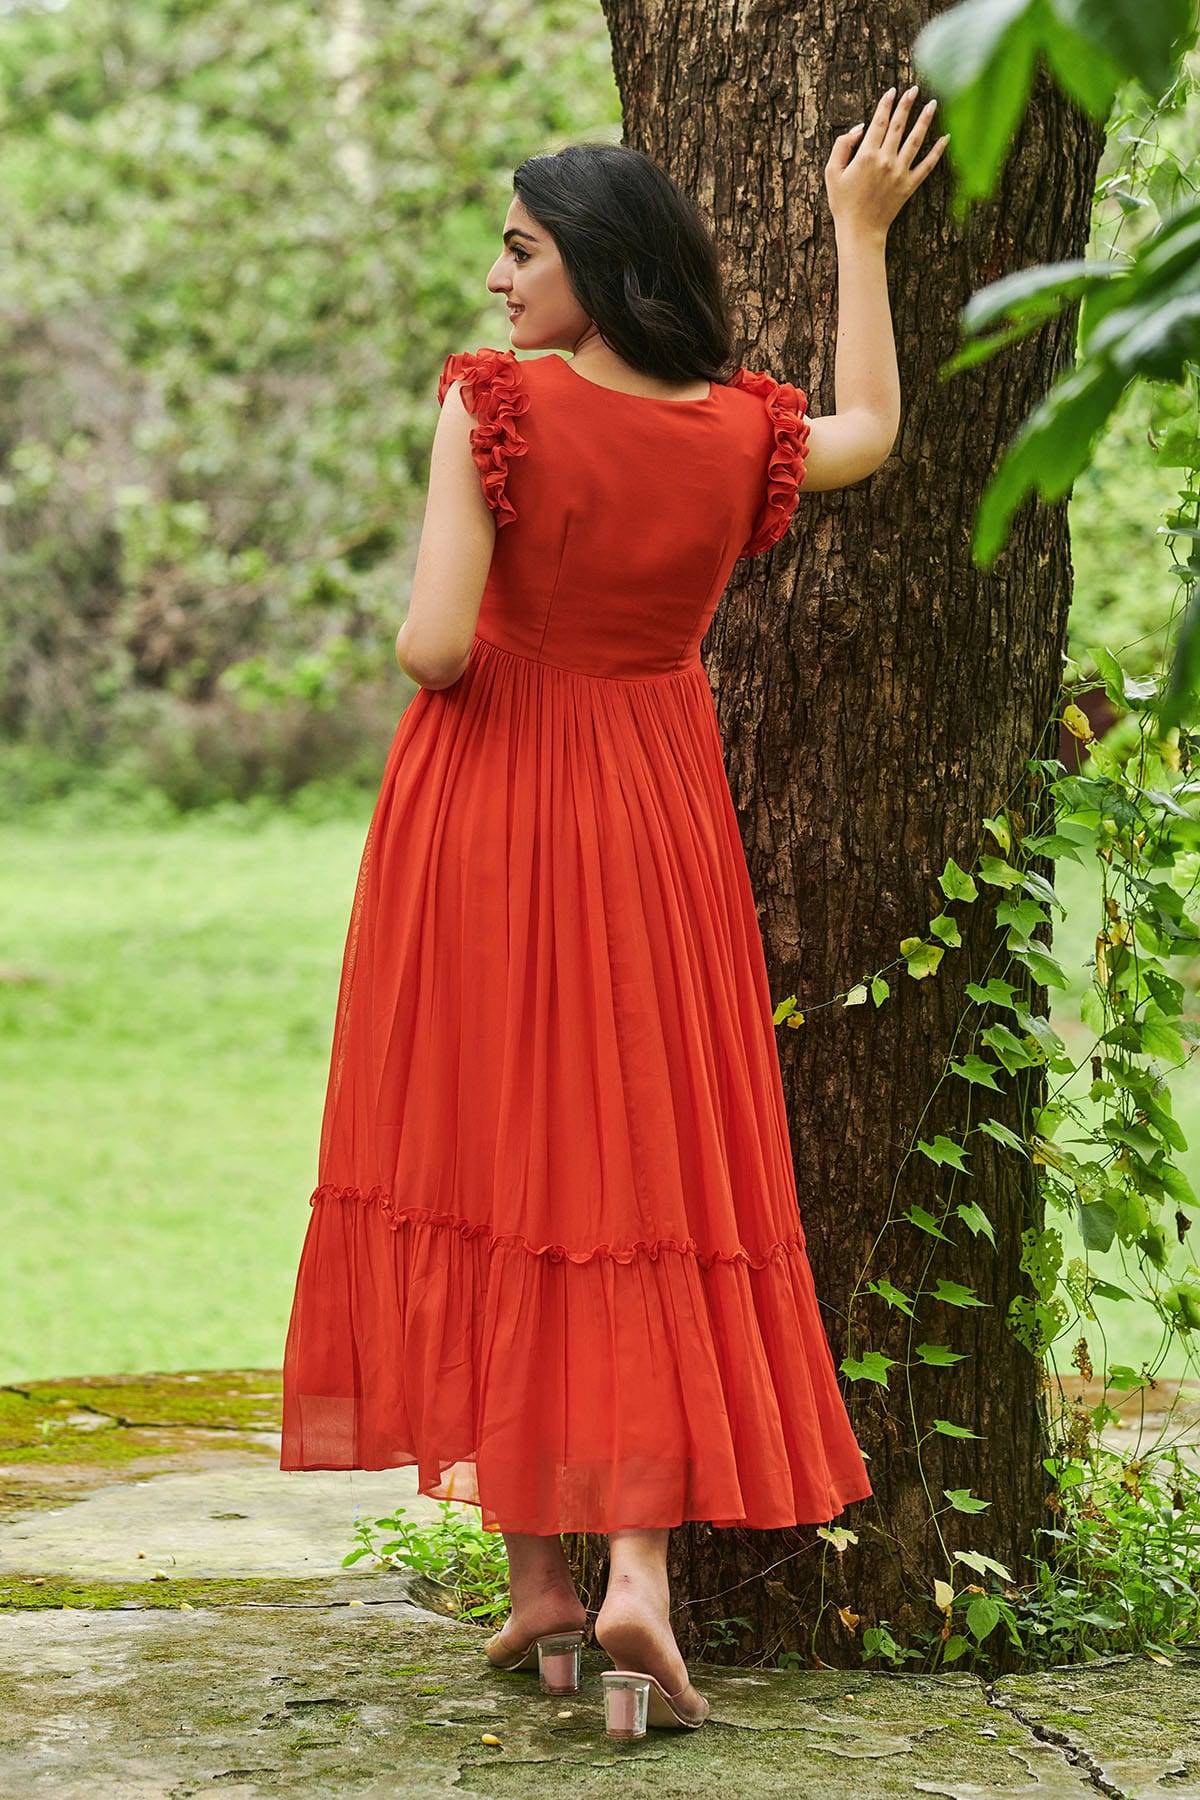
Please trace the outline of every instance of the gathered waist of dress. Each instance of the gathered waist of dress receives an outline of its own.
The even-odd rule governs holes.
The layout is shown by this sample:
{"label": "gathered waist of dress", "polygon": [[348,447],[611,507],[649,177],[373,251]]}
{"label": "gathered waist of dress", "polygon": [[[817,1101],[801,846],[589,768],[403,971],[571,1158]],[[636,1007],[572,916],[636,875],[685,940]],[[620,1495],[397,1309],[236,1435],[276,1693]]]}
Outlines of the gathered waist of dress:
{"label": "gathered waist of dress", "polygon": [[694,679],[699,675],[707,682],[707,673],[697,648],[690,649],[683,660],[672,666],[656,669],[640,668],[634,664],[618,669],[610,667],[583,667],[564,662],[557,656],[552,658],[517,650],[477,633],[472,646],[471,661],[478,656],[508,658],[528,668],[590,681],[615,682],[637,685]]}

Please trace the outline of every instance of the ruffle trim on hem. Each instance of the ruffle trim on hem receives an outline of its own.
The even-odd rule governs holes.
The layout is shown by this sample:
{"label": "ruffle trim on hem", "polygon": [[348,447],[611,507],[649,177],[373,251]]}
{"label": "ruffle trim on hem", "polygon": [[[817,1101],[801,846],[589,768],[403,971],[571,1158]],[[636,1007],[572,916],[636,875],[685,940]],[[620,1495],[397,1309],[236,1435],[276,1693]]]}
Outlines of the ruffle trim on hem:
{"label": "ruffle trim on hem", "polygon": [[281,1461],[279,1466],[284,1473],[349,1470],[375,1472],[414,1467],[418,1470],[417,1494],[434,1501],[473,1506],[481,1513],[480,1529],[492,1533],[558,1536],[563,1534],[604,1535],[623,1529],[675,1530],[688,1523],[705,1523],[715,1530],[795,1530],[831,1523],[850,1506],[872,1496],[873,1490],[867,1477],[832,1492],[827,1506],[811,1517],[789,1518],[785,1516],[713,1518],[704,1510],[650,1520],[617,1516],[613,1521],[598,1525],[568,1518],[565,1523],[549,1526],[542,1520],[500,1523],[479,1494],[476,1463],[464,1458],[447,1465],[451,1473],[429,1474],[417,1453],[402,1455],[390,1451],[384,1461]]}
{"label": "ruffle trim on hem", "polygon": [[475,1222],[454,1214],[436,1212],[428,1208],[398,1205],[385,1187],[376,1186],[366,1190],[325,1183],[316,1188],[310,1198],[310,1207],[328,1199],[377,1207],[393,1231],[408,1223],[448,1228],[466,1239],[487,1238],[489,1250],[498,1246],[516,1246],[554,1263],[586,1264],[601,1256],[626,1266],[642,1255],[656,1262],[663,1252],[692,1256],[703,1270],[719,1264],[741,1263],[760,1270],[806,1246],[802,1225],[761,1256],[742,1248],[732,1252],[702,1251],[694,1238],[679,1241],[671,1239],[643,1240],[622,1247],[604,1244],[576,1251],[559,1244],[532,1245],[520,1234],[491,1234],[489,1222]]}
{"label": "ruffle trim on hem", "polygon": [[330,1199],[310,1211],[284,1359],[280,1469],[379,1469],[415,1464],[422,1494],[480,1504],[484,1527],[536,1535],[662,1525],[690,1519],[763,1530],[824,1521],[872,1490],[838,1385],[806,1256],[798,1245],[763,1269],[735,1257],[702,1271],[695,1254],[634,1256],[630,1266],[617,1267],[601,1249],[578,1267],[501,1242],[494,1251],[472,1220],[430,1224],[444,1212],[391,1205],[404,1230],[385,1229],[382,1188],[364,1205],[358,1190],[323,1180],[317,1191],[352,1197],[348,1205]]}
{"label": "ruffle trim on hem", "polygon": [[506,493],[509,458],[525,454],[529,448],[516,422],[532,402],[523,381],[519,363],[513,352],[483,347],[476,350],[453,353],[446,358],[438,383],[437,398],[440,406],[454,380],[462,381],[461,395],[467,411],[476,415],[470,434],[471,453],[479,472],[486,502],[496,516],[497,529],[512,522],[517,515]]}
{"label": "ruffle trim on hem", "polygon": [[738,367],[726,385],[742,388],[763,398],[775,439],[767,470],[767,494],[756,519],[750,536],[738,555],[745,557],[763,552],[784,536],[796,507],[805,469],[805,454],[808,441],[807,394],[790,383],[776,381],[769,373]]}

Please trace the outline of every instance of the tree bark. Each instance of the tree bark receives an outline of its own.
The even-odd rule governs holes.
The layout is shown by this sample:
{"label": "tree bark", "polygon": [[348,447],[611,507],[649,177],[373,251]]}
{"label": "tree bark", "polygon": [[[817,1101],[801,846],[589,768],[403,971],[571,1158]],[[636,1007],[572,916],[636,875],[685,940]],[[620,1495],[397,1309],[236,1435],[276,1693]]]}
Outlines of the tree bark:
{"label": "tree bark", "polygon": [[[975,981],[995,949],[994,888],[959,913],[964,940],[925,981],[891,970],[892,998],[881,1007],[820,1005],[885,965],[946,903],[936,880],[949,856],[968,868],[988,842],[980,822],[1013,802],[1031,819],[1025,759],[1055,753],[1057,734],[1041,735],[1056,706],[1072,580],[1065,504],[1023,506],[1006,550],[987,574],[972,566],[969,545],[976,503],[1008,440],[1074,352],[1074,312],[976,369],[942,382],[936,371],[959,343],[957,313],[973,291],[1005,272],[1084,253],[1102,136],[1041,75],[994,200],[955,224],[945,160],[902,211],[889,233],[889,277],[903,396],[901,435],[876,475],[840,492],[804,494],[791,532],[769,555],[742,564],[704,642],[776,1000],[796,992],[807,1022],[779,1035],[801,1210],[835,1361],[873,1348],[897,1358],[887,1391],[863,1380],[844,1387],[876,1492],[840,1518],[859,1538],[840,1555],[811,1528],[773,1534],[688,1525],[672,1533],[670,1563],[676,1632],[685,1655],[767,1664],[789,1649],[803,1660],[857,1666],[865,1627],[884,1622],[901,1643],[939,1627],[932,1582],[981,1580],[948,1558],[956,1547],[982,1550],[1025,1579],[1048,1494],[1042,1368],[1006,1326],[1009,1298],[1028,1289],[1018,1266],[1021,1230],[1042,1224],[1035,1170],[976,1132],[956,1198],[978,1202],[994,1223],[998,1249],[960,1229],[953,1254],[921,1275],[933,1240],[901,1219],[869,1255],[885,1216],[945,1194],[945,1171],[916,1154],[896,1177],[904,1145],[992,1114],[1021,1129],[1015,1092],[984,1097],[953,1077],[924,1111]],[[912,81],[909,49],[930,9],[906,1],[836,9],[604,0],[628,143],[648,152],[700,203],[715,228],[743,362],[805,388],[813,415],[832,410],[837,264],[822,175],[835,135],[871,113],[884,88]],[[947,1341],[965,1360],[905,1375],[910,1321],[876,1296],[859,1297],[847,1326],[846,1303],[870,1254],[869,1272],[914,1295],[940,1273],[973,1286],[986,1307],[962,1309],[920,1297],[911,1341]],[[568,1552],[593,1605],[603,1596],[605,1544],[568,1538]],[[991,1504],[972,1516],[950,1510],[943,1488],[967,1488]],[[979,1439],[926,1436],[936,1416],[970,1427]]]}

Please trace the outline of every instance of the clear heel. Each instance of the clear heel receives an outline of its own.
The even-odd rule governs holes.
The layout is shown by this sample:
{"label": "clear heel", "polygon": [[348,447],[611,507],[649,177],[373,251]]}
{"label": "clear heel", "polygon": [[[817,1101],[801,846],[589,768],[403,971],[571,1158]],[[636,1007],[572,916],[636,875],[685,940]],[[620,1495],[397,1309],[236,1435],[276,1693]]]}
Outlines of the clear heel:
{"label": "clear heel", "polygon": [[541,1636],[537,1641],[538,1672],[541,1691],[546,1694],[558,1696],[578,1693],[581,1683],[582,1651],[582,1632],[573,1632]]}
{"label": "clear heel", "polygon": [[606,1737],[624,1743],[646,1737],[651,1681],[648,1675],[623,1671],[604,1671],[602,1675]]}

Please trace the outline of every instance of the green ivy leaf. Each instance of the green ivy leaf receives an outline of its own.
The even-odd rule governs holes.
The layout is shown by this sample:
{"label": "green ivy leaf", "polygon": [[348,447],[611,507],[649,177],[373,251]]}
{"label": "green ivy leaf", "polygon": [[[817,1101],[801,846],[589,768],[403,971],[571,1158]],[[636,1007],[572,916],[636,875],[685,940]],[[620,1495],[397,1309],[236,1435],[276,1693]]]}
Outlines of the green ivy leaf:
{"label": "green ivy leaf", "polygon": [[949,1071],[971,1084],[981,1086],[996,1092],[1002,1091],[995,1078],[996,1066],[972,1053],[958,1061],[951,1061],[948,1065]]}
{"label": "green ivy leaf", "polygon": [[943,912],[930,919],[928,928],[933,935],[943,942],[953,947],[961,947],[962,939],[956,920],[950,915]]}
{"label": "green ivy leaf", "polygon": [[1118,659],[1103,645],[1088,646],[1088,654],[1100,677],[1108,698],[1119,711],[1127,710],[1125,687],[1125,673]]}
{"label": "green ivy leaf", "polygon": [[1186,1207],[1195,1208],[1198,1204],[1195,1192],[1183,1171],[1172,1163],[1162,1163],[1159,1173],[1164,1188],[1171,1198]]}
{"label": "green ivy leaf", "polygon": [[1088,1250],[1102,1252],[1109,1248],[1115,1235],[1117,1222],[1114,1210],[1106,1201],[1100,1200],[1080,1207],[1078,1216],[1082,1242]]}
{"label": "green ivy leaf", "polygon": [[1012,515],[1028,493],[1035,491],[1043,501],[1052,502],[1065,497],[1085,465],[1095,438],[1112,413],[1128,381],[1109,363],[1084,359],[1054,385],[1020,427],[987,485],[977,510],[971,548],[978,566],[988,570],[1003,544]]}
{"label": "green ivy leaf", "polygon": [[[1031,836],[1025,839],[1022,846],[1025,856],[1047,857],[1053,860],[1068,858],[1084,865],[1086,860],[1075,843],[1068,838],[1054,834],[1042,836]],[[1043,891],[1043,897],[1054,900],[1056,904],[1061,905],[1053,891],[1040,877],[1036,877]],[[1027,869],[1026,874],[1027,885],[1036,873]]]}
{"label": "green ivy leaf", "polygon": [[957,1361],[966,1359],[966,1353],[955,1353],[947,1345],[930,1342],[924,1342],[915,1346],[915,1353],[921,1361],[928,1366],[949,1366]]}
{"label": "green ivy leaf", "polygon": [[995,1233],[991,1220],[975,1202],[959,1202],[954,1209],[972,1232],[976,1235],[983,1232],[995,1248],[996,1242]]}
{"label": "green ivy leaf", "polygon": [[1030,898],[1002,900],[996,904],[995,913],[997,924],[1009,928],[1008,943],[1029,942],[1035,929],[1049,923],[1049,916],[1041,904]]}
{"label": "green ivy leaf", "polygon": [[876,1293],[887,1301],[889,1305],[898,1308],[910,1316],[914,1316],[914,1307],[911,1298],[885,1278],[880,1278],[870,1283],[867,1291]]}
{"label": "green ivy leaf", "polygon": [[886,1388],[888,1385],[886,1372],[897,1360],[877,1351],[869,1351],[860,1359],[844,1358],[838,1368],[852,1380],[871,1380]]}
{"label": "green ivy leaf", "polygon": [[1018,1265],[1028,1275],[1041,1296],[1046,1300],[1053,1293],[1063,1261],[1063,1236],[1055,1226],[1039,1229],[1028,1227],[1020,1233],[1021,1251]]}
{"label": "green ivy leaf", "polygon": [[[1051,884],[1038,872],[1027,867],[1023,872],[1022,887],[1029,894],[1036,897],[1047,907],[1052,906],[1056,907],[1061,917],[1065,918],[1067,913],[1066,907]],[[1034,853],[1027,843],[1024,847],[1026,854],[1030,855]]]}
{"label": "green ivy leaf", "polygon": [[1007,856],[1012,850],[1012,836],[1009,821],[1005,815],[1001,814],[994,817],[984,816],[982,823],[996,840],[1001,850]]}
{"label": "green ivy leaf", "polygon": [[995,1022],[980,1034],[981,1041],[994,1051],[1009,1074],[1015,1073],[1018,1069],[1036,1064],[1042,1060],[1041,1056],[1026,1045],[1002,1022]]}
{"label": "green ivy leaf", "polygon": [[972,902],[978,897],[978,890],[972,876],[958,865],[954,858],[950,857],[946,862],[943,872],[937,879],[947,899]]}
{"label": "green ivy leaf", "polygon": [[986,854],[979,858],[978,870],[980,879],[989,885],[1007,888],[1020,887],[1023,875],[1002,858]]}
{"label": "green ivy leaf", "polygon": [[982,1434],[965,1427],[940,1418],[935,1418],[932,1423],[934,1429],[944,1435],[955,1438],[982,1438]]}
{"label": "green ivy leaf", "polygon": [[1000,1610],[995,1600],[989,1594],[976,1594],[971,1597],[966,1616],[969,1630],[978,1641],[984,1641],[1000,1620]]}
{"label": "green ivy leaf", "polygon": [[1068,1309],[1061,1301],[1049,1304],[1026,1295],[1017,1295],[1010,1302],[1006,1316],[1007,1326],[1019,1343],[1033,1355],[1043,1357],[1065,1323]]}
{"label": "green ivy leaf", "polygon": [[965,1513],[975,1513],[980,1512],[990,1506],[991,1502],[972,1495],[969,1488],[941,1490],[954,1508]]}
{"label": "green ivy leaf", "polygon": [[907,1208],[903,1216],[907,1218],[921,1230],[946,1242],[954,1242],[941,1228],[934,1216],[927,1209],[915,1203]]}
{"label": "green ivy leaf", "polygon": [[980,1574],[992,1572],[1005,1582],[1012,1583],[1013,1578],[1006,1566],[983,1553],[958,1549],[953,1552],[953,1557]]}
{"label": "green ivy leaf", "polygon": [[1018,1024],[1025,1033],[1035,1039],[1047,1061],[1052,1063],[1066,1052],[1066,1047],[1058,1033],[1043,1015],[1033,1013],[1023,1006],[1018,1006],[1015,1016]]}
{"label": "green ivy leaf", "polygon": [[963,1157],[963,1151],[961,1146],[943,1134],[937,1134],[931,1142],[923,1139],[917,1141],[916,1148],[932,1161],[940,1165],[948,1164],[968,1174]]}
{"label": "green ivy leaf", "polygon": [[971,982],[966,985],[966,994],[974,1001],[981,1005],[992,1004],[1011,1008],[1016,1003],[1017,991],[1013,985],[1003,980],[993,977],[983,984]]}
{"label": "green ivy leaf", "polygon": [[1188,1149],[1188,1140],[1165,1103],[1169,1098],[1165,1090],[1159,1099],[1147,1092],[1142,1094],[1141,1103],[1155,1129],[1164,1142],[1174,1149],[1181,1151]]}
{"label": "green ivy leaf", "polygon": [[1142,1026],[1142,1043],[1145,1053],[1156,1056],[1172,1064],[1181,1065],[1185,1062],[1188,1054],[1179,1032],[1162,1019],[1144,1019]]}
{"label": "green ivy leaf", "polygon": [[935,1300],[962,1307],[972,1306],[983,1307],[989,1304],[982,1301],[977,1297],[974,1290],[960,1283],[942,1277],[938,1279],[936,1286],[931,1292],[931,1297]]}
{"label": "green ivy leaf", "polygon": [[1044,986],[1053,986],[1066,991],[1069,987],[1069,982],[1059,963],[1046,952],[1014,948],[1013,953],[1014,959],[1020,962],[1029,970],[1035,981]]}
{"label": "green ivy leaf", "polygon": [[940,945],[931,944],[919,938],[909,938],[902,941],[900,945],[901,954],[905,954],[907,971],[913,979],[920,980],[936,972],[945,951]]}
{"label": "green ivy leaf", "polygon": [[989,1118],[979,1122],[978,1129],[1003,1145],[1027,1157],[1028,1149],[1024,1142],[1003,1122]]}

